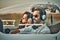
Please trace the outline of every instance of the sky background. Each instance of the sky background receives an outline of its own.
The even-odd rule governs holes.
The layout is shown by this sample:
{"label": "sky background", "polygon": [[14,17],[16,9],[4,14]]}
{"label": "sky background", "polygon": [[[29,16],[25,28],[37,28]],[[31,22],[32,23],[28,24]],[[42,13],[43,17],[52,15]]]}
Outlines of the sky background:
{"label": "sky background", "polygon": [[[20,11],[27,10],[27,8],[29,8],[30,7],[30,5],[33,5],[33,4],[46,4],[47,3],[50,2],[51,4],[54,4],[57,5],[60,8],[60,0],[0,0],[0,12],[4,11],[4,12],[17,12],[18,11],[19,12],[19,9]],[[20,9],[21,9],[21,10]],[[14,11],[13,11],[14,10]]]}
{"label": "sky background", "polygon": [[18,4],[23,4],[34,3],[45,3],[50,2],[55,4],[59,4],[57,5],[60,6],[60,0],[0,0],[0,6],[1,4],[0,8],[1,8],[13,5]]}

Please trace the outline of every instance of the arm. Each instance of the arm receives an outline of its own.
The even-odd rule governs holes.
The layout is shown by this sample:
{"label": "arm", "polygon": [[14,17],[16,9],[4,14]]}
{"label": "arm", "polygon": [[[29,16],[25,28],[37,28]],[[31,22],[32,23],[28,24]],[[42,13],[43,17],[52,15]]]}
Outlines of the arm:
{"label": "arm", "polygon": [[9,33],[11,34],[15,34],[19,32],[21,32],[17,29],[15,30],[13,30]]}
{"label": "arm", "polygon": [[42,32],[40,33],[45,34],[49,34],[50,33],[50,29],[48,28],[46,28],[40,31]]}
{"label": "arm", "polygon": [[45,23],[42,27],[41,33],[44,34],[49,34],[50,32],[50,30],[46,24]]}
{"label": "arm", "polygon": [[26,33],[31,31],[31,26],[27,27],[20,29],[13,30],[9,33],[14,34],[21,32],[19,33]]}
{"label": "arm", "polygon": [[29,33],[31,31],[32,27],[33,26],[28,26],[30,27],[26,27],[18,30],[20,30],[20,33]]}

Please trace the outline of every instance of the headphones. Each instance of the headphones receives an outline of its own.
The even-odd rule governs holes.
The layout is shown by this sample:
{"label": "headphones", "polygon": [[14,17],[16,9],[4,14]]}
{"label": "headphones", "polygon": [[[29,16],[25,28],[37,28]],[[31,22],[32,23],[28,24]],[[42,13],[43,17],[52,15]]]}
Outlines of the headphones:
{"label": "headphones", "polygon": [[28,16],[28,20],[32,20],[32,23],[34,23],[33,20],[33,14],[30,13]]}
{"label": "headphones", "polygon": [[44,9],[42,8],[37,8],[33,7],[31,11],[33,12],[37,10],[40,12],[40,19],[44,21],[45,19],[46,21],[46,13]]}

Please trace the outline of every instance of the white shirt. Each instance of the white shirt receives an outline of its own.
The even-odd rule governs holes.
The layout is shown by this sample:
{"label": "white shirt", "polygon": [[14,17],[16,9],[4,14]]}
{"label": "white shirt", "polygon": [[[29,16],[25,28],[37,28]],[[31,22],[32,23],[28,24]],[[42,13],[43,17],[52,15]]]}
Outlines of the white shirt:
{"label": "white shirt", "polygon": [[31,26],[20,29],[19,28],[20,32],[21,33],[30,33],[41,34],[45,34],[50,33],[50,29],[45,25],[47,24],[43,24],[43,25],[37,28],[36,30],[31,27],[34,25],[31,25]]}

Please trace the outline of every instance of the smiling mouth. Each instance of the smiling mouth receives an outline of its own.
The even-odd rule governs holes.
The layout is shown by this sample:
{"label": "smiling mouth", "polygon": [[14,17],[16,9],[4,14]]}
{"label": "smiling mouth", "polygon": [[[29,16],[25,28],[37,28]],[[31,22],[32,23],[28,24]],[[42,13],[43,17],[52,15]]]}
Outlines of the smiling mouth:
{"label": "smiling mouth", "polygon": [[34,22],[38,21],[34,19]]}

